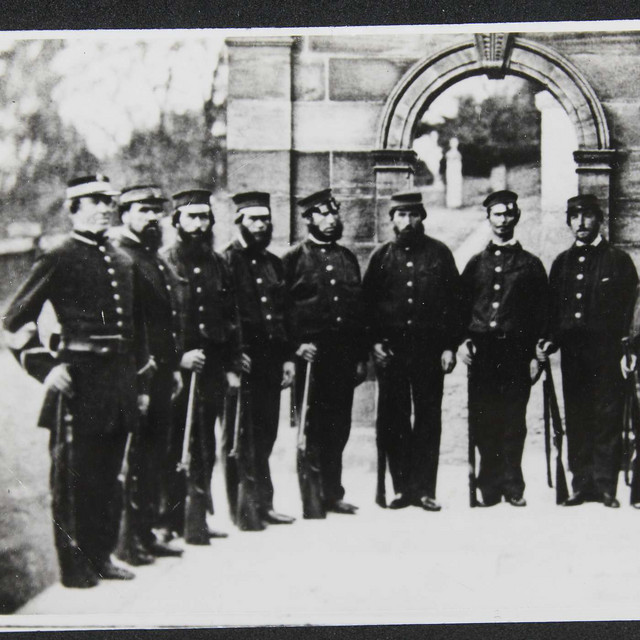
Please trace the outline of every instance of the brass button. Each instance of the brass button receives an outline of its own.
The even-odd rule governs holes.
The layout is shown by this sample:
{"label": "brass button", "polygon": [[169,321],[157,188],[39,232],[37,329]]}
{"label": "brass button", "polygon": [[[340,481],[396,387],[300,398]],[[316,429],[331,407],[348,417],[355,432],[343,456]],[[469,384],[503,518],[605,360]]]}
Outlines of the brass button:
{"label": "brass button", "polygon": [[578,258],[579,262],[585,262],[586,258],[585,256],[581,256]]}
{"label": "brass button", "polygon": [[575,315],[576,318],[578,319],[582,317],[582,313],[580,312],[576,312]]}
{"label": "brass button", "polygon": [[262,284],[263,280],[262,278],[257,278],[256,281],[258,284]]}
{"label": "brass button", "polygon": [[194,274],[200,274],[201,272],[201,268],[197,267],[196,266],[193,270]]}
{"label": "brass button", "polygon": [[331,285],[335,285],[336,284],[336,280],[335,279],[331,279],[330,282]]}
{"label": "brass button", "polygon": [[576,278],[579,280],[583,280],[584,278],[584,274],[580,273],[581,274],[577,274]]}
{"label": "brass button", "polygon": [[499,290],[501,289],[501,285],[499,284],[494,284],[494,290]]}
{"label": "brass button", "polygon": [[262,296],[261,299],[262,302],[265,303],[267,302],[267,298],[266,296]]}
{"label": "brass button", "polygon": [[502,272],[502,268],[501,266],[497,266],[496,265],[495,270],[497,273],[501,273]]}
{"label": "brass button", "polygon": [[497,322],[495,320],[490,322],[490,327],[495,327],[497,326]]}

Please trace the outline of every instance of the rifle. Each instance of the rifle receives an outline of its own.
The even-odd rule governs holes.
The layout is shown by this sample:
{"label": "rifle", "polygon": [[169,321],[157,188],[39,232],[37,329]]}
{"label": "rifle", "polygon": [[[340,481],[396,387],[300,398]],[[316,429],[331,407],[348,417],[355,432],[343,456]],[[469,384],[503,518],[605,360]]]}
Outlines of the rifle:
{"label": "rifle", "polygon": [[[548,393],[544,381],[543,383],[543,409],[544,431],[545,456],[546,460],[546,471],[548,487],[553,488],[551,465],[551,416],[550,405],[547,398]],[[541,368],[544,369],[544,364]]]}
{"label": "rifle", "polygon": [[114,552],[117,558],[134,566],[140,564],[138,558],[138,541],[136,535],[136,523],[138,512],[138,507],[135,503],[136,484],[137,478],[133,463],[139,453],[133,445],[134,434],[129,432],[127,438],[121,468],[118,479],[121,485],[122,504],[117,544]]}
{"label": "rifle", "polygon": [[[468,482],[469,502],[470,508],[478,507],[477,488],[476,465],[476,446],[474,421],[469,411],[468,424]],[[475,353],[475,349],[472,342],[468,341],[466,346],[470,356],[473,357]],[[471,372],[471,367],[468,368],[468,378],[470,378]]]}
{"label": "rifle", "polygon": [[310,384],[312,369],[312,364],[307,362],[305,369],[304,387],[300,421],[298,428],[297,449],[297,470],[302,502],[303,518],[308,519],[326,519],[326,513],[320,466],[314,454],[307,446],[307,420]]}
{"label": "rifle", "polygon": [[[638,429],[640,425],[640,410],[637,393],[638,375],[636,370],[626,382],[625,399],[623,417],[623,460],[625,484],[631,488],[630,502],[632,505],[640,502],[640,478],[638,445],[639,447]],[[623,355],[628,369],[631,363],[632,353],[631,342],[629,338],[622,338]]]}
{"label": "rifle", "polygon": [[564,431],[562,427],[562,420],[556,394],[550,363],[548,359],[544,364],[543,396],[545,405],[548,405],[548,409],[553,427],[553,441],[556,451],[556,472],[555,476],[556,500],[556,504],[562,504],[568,499],[569,495],[564,466],[562,458],[563,452],[563,441]]}
{"label": "rifle", "polygon": [[78,544],[77,533],[76,505],[74,479],[74,447],[73,418],[66,408],[64,394],[58,391],[48,390],[47,395],[50,399],[57,395],[55,439],[52,449],[52,508],[54,519],[54,536],[60,567],[62,584],[68,587],[77,587],[94,586],[99,580]]}
{"label": "rifle", "polygon": [[237,392],[234,426],[234,437],[233,448],[229,455],[235,462],[238,484],[233,520],[241,531],[263,531],[266,527],[260,516],[260,506],[254,466],[255,455],[253,431],[254,427],[251,417],[250,398],[248,389],[243,390],[244,381],[241,377],[241,385]]}
{"label": "rifle", "polygon": [[[387,508],[386,495],[386,472],[387,460],[386,443],[384,433],[388,426],[386,422],[388,408],[386,399],[380,400],[380,380],[376,388],[377,394],[377,430],[376,434],[377,456],[377,471],[376,494],[375,501],[377,505],[383,508]],[[394,355],[389,348],[388,342],[385,338],[382,342],[384,351],[391,356]],[[380,404],[385,408],[384,413],[384,418],[380,420]],[[379,377],[381,378],[385,375],[384,368],[380,367]]]}
{"label": "rifle", "polygon": [[207,501],[204,490],[197,486],[197,479],[193,472],[191,448],[195,417],[195,408],[198,380],[198,373],[193,371],[191,375],[187,407],[185,427],[181,459],[178,465],[178,471],[184,473],[187,487],[187,495],[185,503],[184,530],[184,538],[186,543],[196,545],[209,545],[210,543],[206,521]]}

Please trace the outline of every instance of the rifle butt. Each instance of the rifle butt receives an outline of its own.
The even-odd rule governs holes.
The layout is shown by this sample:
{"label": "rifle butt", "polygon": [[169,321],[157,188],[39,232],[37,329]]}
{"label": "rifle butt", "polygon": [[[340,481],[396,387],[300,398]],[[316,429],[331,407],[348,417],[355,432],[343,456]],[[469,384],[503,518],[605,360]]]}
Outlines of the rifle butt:
{"label": "rifle butt", "polygon": [[190,486],[188,490],[185,505],[184,534],[184,539],[187,544],[194,545],[209,545],[210,543],[208,528],[206,519],[207,509],[207,499],[204,491],[201,491],[194,487]]}
{"label": "rifle butt", "polygon": [[385,480],[386,480],[386,455],[383,448],[379,443],[378,448],[377,471],[376,495],[375,500],[376,504],[382,508],[387,508]]}
{"label": "rifle butt", "polygon": [[322,519],[326,518],[326,509],[324,503],[324,496],[321,473],[318,465],[313,462],[308,451],[299,451],[297,457],[297,470],[302,502],[303,519]]}
{"label": "rifle butt", "polygon": [[637,455],[634,459],[630,485],[630,504],[634,505],[640,503],[640,472],[638,460]]}
{"label": "rifle butt", "polygon": [[569,493],[564,466],[560,458],[560,454],[558,454],[558,459],[556,465],[556,504],[559,505],[563,504],[568,499]]}
{"label": "rifle butt", "polygon": [[118,534],[118,539],[114,554],[117,558],[133,566],[139,565],[138,558],[138,548],[133,521],[134,519],[131,507],[125,505],[122,510]]}
{"label": "rifle butt", "polygon": [[254,482],[247,478],[240,479],[238,489],[236,515],[236,524],[241,531],[259,531],[264,530],[266,526],[260,515],[259,501],[257,495],[257,488]]}

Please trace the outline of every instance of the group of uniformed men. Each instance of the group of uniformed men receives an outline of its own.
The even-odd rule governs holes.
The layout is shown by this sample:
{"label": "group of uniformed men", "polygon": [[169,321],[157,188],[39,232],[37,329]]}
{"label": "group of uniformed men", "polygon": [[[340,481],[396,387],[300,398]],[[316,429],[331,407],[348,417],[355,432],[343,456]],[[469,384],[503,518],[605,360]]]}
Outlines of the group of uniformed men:
{"label": "group of uniformed men", "polygon": [[[289,524],[295,519],[274,511],[269,459],[278,429],[281,389],[293,385],[300,404],[306,363],[314,363],[306,434],[320,466],[325,509],[353,515],[358,508],[344,500],[342,453],[349,437],[354,388],[365,379],[371,352],[378,380],[377,444],[389,466],[395,494],[389,508],[417,507],[439,512],[436,492],[444,376],[455,368],[458,347],[469,370],[469,420],[480,455],[480,506],[493,506],[504,499],[513,506],[526,506],[521,460],[526,435],[526,411],[534,369],[560,348],[573,493],[565,505],[597,500],[617,508],[616,485],[620,462],[624,380],[636,363],[621,362],[620,339],[628,333],[638,279],[631,258],[600,235],[603,213],[594,195],[580,195],[568,200],[567,221],[576,243],[554,261],[549,280],[539,259],[522,248],[513,233],[521,215],[515,192],[493,192],[484,202],[493,239],[485,249],[471,259],[460,276],[449,248],[424,233],[427,214],[419,192],[394,194],[389,211],[395,238],[374,250],[362,280],[355,254],[339,243],[342,233],[340,206],[328,188],[298,201],[309,235],[280,259],[267,250],[273,233],[269,193],[250,192],[233,195],[238,237],[220,254],[214,252],[211,191],[187,189],[173,195],[174,244],[163,249],[161,223],[167,199],[156,185],[137,185],[117,193],[105,176],[93,175],[68,182],[67,197],[73,230],[65,242],[41,255],[6,312],[4,324],[10,346],[24,368],[46,385],[40,424],[51,429],[53,516],[62,582],[70,587],[89,587],[104,579],[131,579],[133,574],[110,560],[117,538],[121,496],[118,480],[129,432],[136,432],[134,462],[138,473],[135,565],[183,553],[171,540],[185,534],[185,484],[179,473],[187,413],[194,415],[190,473],[202,501],[200,527],[185,537],[188,544],[209,544],[209,538],[223,535],[207,528],[206,515],[216,448],[214,425],[230,407],[225,400],[246,384],[250,390],[259,514],[264,524]],[[58,439],[66,437],[71,450],[74,532],[64,531],[71,496],[57,496]],[[55,308],[60,333],[44,345],[36,323],[46,300]],[[230,505],[236,499],[237,483],[232,464],[225,473]],[[234,434],[226,419],[222,449],[225,458],[232,453]],[[110,229],[116,201],[122,225]],[[74,537],[74,562],[69,562],[69,537]]]}

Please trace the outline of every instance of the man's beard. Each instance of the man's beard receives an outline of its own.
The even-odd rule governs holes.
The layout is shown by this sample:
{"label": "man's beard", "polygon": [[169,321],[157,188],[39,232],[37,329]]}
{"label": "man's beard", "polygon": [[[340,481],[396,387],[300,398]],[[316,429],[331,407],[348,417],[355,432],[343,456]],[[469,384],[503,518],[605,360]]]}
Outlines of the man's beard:
{"label": "man's beard", "polygon": [[192,233],[185,232],[179,225],[177,228],[178,234],[187,252],[194,257],[201,257],[210,253],[213,248],[213,240],[214,236],[212,227],[204,231],[199,230]]}
{"label": "man's beard", "polygon": [[143,246],[154,253],[158,251],[162,244],[162,232],[158,224],[149,224],[142,229],[137,235],[138,235]]}
{"label": "man's beard", "polygon": [[394,227],[397,242],[402,246],[414,246],[424,235],[424,226],[421,220],[415,227],[409,224],[403,229],[399,231],[398,229]]}
{"label": "man's beard", "polygon": [[322,232],[317,225],[310,222],[308,226],[309,233],[318,240],[322,242],[335,242],[341,239],[343,232],[343,223],[338,219],[333,229],[327,232]]}
{"label": "man's beard", "polygon": [[270,222],[266,227],[264,232],[257,236],[251,232],[241,224],[239,226],[242,237],[246,244],[250,248],[254,248],[258,250],[263,250],[268,247],[272,239],[273,227]]}

